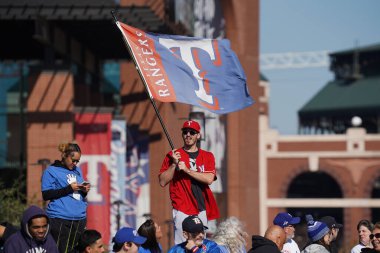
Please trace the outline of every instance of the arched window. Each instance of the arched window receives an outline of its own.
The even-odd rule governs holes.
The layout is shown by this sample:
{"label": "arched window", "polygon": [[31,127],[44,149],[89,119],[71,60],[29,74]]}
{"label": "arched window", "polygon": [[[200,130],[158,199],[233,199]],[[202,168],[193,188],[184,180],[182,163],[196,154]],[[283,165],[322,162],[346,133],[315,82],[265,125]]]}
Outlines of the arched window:
{"label": "arched window", "polygon": [[[374,183],[371,195],[371,198],[376,199],[380,199],[380,177],[378,177],[376,181]],[[372,220],[373,222],[377,222],[380,221],[380,208],[371,208]]]}
{"label": "arched window", "polygon": [[326,173],[322,172],[307,172],[301,174],[294,178],[289,187],[287,193],[287,198],[342,198],[343,196],[341,189],[338,183],[331,176]]}

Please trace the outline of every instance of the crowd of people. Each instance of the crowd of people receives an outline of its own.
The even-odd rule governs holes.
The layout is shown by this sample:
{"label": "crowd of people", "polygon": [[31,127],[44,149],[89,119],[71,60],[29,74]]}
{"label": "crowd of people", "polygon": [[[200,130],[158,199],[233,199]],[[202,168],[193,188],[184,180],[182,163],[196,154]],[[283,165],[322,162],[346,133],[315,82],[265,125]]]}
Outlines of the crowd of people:
{"label": "crowd of people", "polygon": [[[169,253],[279,253],[335,253],[339,251],[336,241],[339,231],[344,226],[336,221],[334,217],[326,216],[316,220],[312,215],[306,215],[308,240],[301,250],[294,238],[296,226],[301,222],[301,217],[295,217],[288,213],[282,212],[277,214],[263,236],[252,235],[252,244],[247,243],[248,235],[244,229],[244,224],[236,217],[229,217],[218,224],[215,232],[206,238],[208,221],[220,218],[218,207],[209,185],[216,180],[215,158],[213,154],[200,148],[198,144],[201,137],[201,129],[198,122],[191,120],[184,122],[181,132],[184,146],[167,152],[158,175],[160,185],[164,187],[169,184],[169,191],[173,209],[174,239],[175,245],[169,249]],[[106,248],[100,231],[86,228],[87,206],[86,196],[91,189],[91,184],[84,179],[81,169],[77,166],[81,157],[81,148],[75,143],[62,143],[58,148],[61,153],[61,159],[57,160],[44,171],[41,186],[42,198],[49,202],[45,210],[33,205],[24,211],[19,229],[6,222],[0,224],[0,253],[101,253],[107,250],[120,253],[161,253],[164,249],[160,243],[162,235],[159,223],[151,219],[147,220],[137,228],[123,227],[113,236],[111,249]],[[380,222],[373,224],[367,220],[361,220],[357,226],[359,240],[357,245],[353,247],[350,253],[369,252],[380,252]]]}
{"label": "crowd of people", "polygon": [[[280,213],[273,219],[273,224],[268,227],[263,236],[253,234],[251,246],[247,244],[248,235],[244,229],[244,225],[237,217],[230,217],[219,223],[215,232],[210,238],[206,238],[207,227],[197,215],[190,215],[183,220],[181,228],[185,241],[175,245],[169,249],[167,253],[185,253],[189,252],[200,253],[283,253],[327,253],[344,252],[339,250],[334,243],[336,239],[342,224],[337,223],[333,217],[329,216],[316,220],[310,215],[306,215],[308,240],[302,251],[293,239],[296,225],[300,223],[300,217],[294,217],[288,213]],[[108,250],[100,232],[92,229],[85,229],[79,234],[72,249],[63,251],[59,250],[58,243],[51,234],[52,226],[51,220],[43,209],[36,206],[31,206],[24,211],[19,230],[7,223],[0,223],[0,252],[9,253],[61,253],[65,252],[78,253],[95,253],[112,252],[123,253],[164,253],[160,240],[162,236],[160,225],[152,219],[148,219],[136,229],[129,227],[124,227],[118,230],[112,240],[113,246]],[[363,252],[380,252],[380,222],[373,224],[367,220],[360,220],[357,226],[358,236],[358,244],[351,249],[350,253]]]}

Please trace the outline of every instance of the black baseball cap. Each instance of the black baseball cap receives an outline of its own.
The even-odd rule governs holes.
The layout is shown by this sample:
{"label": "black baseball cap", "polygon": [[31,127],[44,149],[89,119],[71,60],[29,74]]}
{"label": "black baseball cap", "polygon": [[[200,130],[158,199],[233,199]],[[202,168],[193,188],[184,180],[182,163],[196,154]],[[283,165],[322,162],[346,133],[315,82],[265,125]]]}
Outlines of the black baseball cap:
{"label": "black baseball cap", "polygon": [[344,226],[341,224],[337,223],[334,217],[330,216],[325,216],[321,218],[320,221],[325,223],[330,229],[333,228],[341,228]]}
{"label": "black baseball cap", "polygon": [[209,228],[205,226],[204,226],[201,220],[198,216],[193,215],[185,218],[182,223],[182,230],[186,232],[192,233],[196,233],[205,232],[203,231]]}

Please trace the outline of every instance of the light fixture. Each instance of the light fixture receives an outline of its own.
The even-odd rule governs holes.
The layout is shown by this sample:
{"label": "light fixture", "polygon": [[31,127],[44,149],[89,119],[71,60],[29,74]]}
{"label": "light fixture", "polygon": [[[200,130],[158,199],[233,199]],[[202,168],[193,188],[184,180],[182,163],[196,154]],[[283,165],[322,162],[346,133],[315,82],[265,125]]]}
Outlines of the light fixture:
{"label": "light fixture", "polygon": [[357,116],[354,116],[353,118],[352,116],[351,123],[353,127],[360,127],[362,125],[362,121],[361,117]]}

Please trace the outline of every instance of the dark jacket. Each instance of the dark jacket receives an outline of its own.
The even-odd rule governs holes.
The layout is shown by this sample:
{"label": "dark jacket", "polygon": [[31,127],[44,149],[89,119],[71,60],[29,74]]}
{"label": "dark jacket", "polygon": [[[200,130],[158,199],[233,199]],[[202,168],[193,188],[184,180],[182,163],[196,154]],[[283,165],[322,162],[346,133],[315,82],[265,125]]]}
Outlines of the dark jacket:
{"label": "dark jacket", "polygon": [[[198,248],[199,249],[195,252],[198,253],[221,253],[221,250],[215,242],[204,238],[202,247]],[[168,252],[169,253],[184,253],[188,252],[185,247],[187,242],[183,242],[172,247]]]}
{"label": "dark jacket", "polygon": [[52,253],[59,253],[58,249],[55,242],[53,238],[50,234],[48,228],[43,240],[37,240],[32,237],[29,232],[28,225],[29,220],[33,218],[42,216],[46,217],[49,224],[49,220],[45,212],[40,208],[36,206],[30,206],[24,213],[22,218],[21,225],[21,230],[9,237],[4,246],[4,253],[31,253],[35,252]]}
{"label": "dark jacket", "polygon": [[379,251],[374,250],[376,249],[368,248],[363,248],[362,247],[361,252],[368,253],[378,253]]}
{"label": "dark jacket", "polygon": [[252,236],[252,248],[247,252],[250,253],[281,253],[276,244],[272,241],[264,237],[256,235]]}
{"label": "dark jacket", "polygon": [[3,247],[6,240],[13,234],[18,231],[13,225],[7,222],[2,222],[0,225],[4,227],[4,231],[3,234],[0,239],[0,253],[3,253]]}

